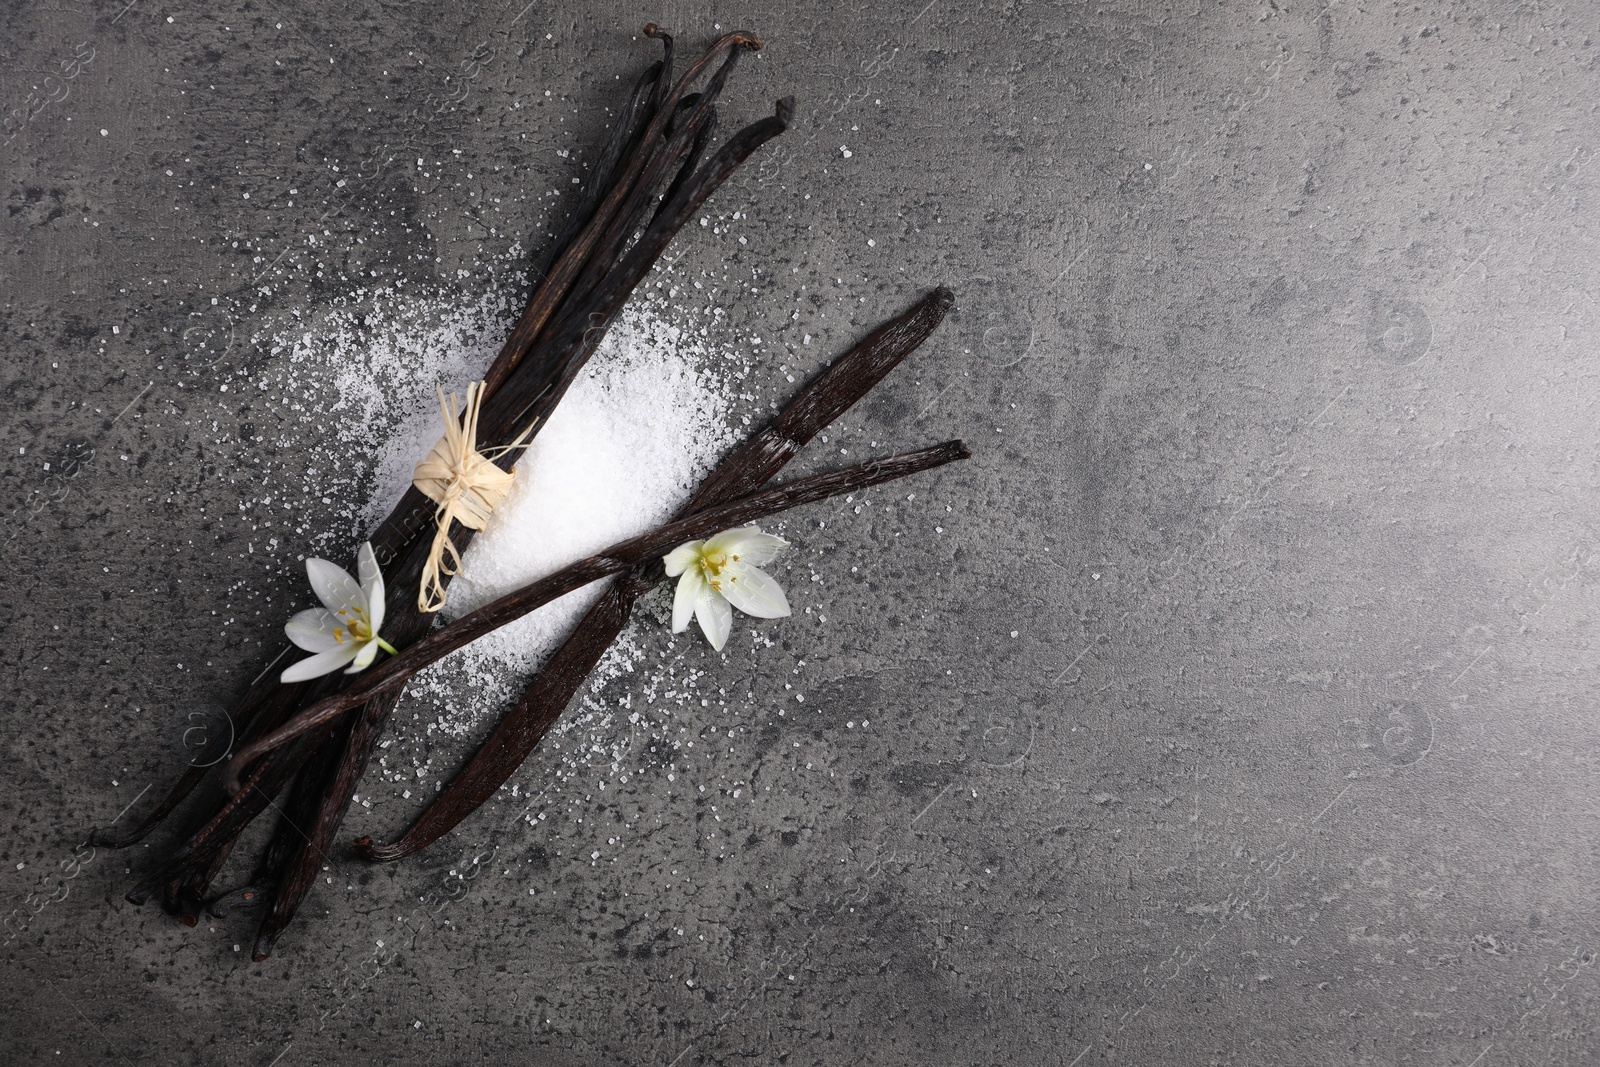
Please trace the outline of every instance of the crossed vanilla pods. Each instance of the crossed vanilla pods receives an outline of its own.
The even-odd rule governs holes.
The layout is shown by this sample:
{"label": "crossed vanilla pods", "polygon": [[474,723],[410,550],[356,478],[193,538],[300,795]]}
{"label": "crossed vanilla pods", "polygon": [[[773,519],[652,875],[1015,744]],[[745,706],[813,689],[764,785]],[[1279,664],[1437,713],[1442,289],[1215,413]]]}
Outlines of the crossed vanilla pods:
{"label": "crossed vanilla pods", "polygon": [[[370,540],[385,585],[397,594],[383,634],[398,653],[355,675],[335,673],[283,684],[270,671],[247,690],[233,715],[239,747],[223,771],[226,788],[127,895],[136,904],[154,895],[183,922],[266,904],[251,957],[265,960],[305,898],[329,854],[359,781],[410,675],[449,651],[583,583],[617,577],[477,753],[400,839],[390,845],[356,844],[372,860],[397,860],[436,840],[490,797],[537,745],[625,624],[635,599],[664,578],[660,556],[681,543],[794,507],[936,467],[969,455],[959,441],[765,488],[807,441],[857,401],[933,331],[953,302],[948,290],[938,289],[886,324],[801,390],[770,425],[744,442],[710,474],[675,521],[531,584],[435,631],[432,620],[464,548],[509,478],[515,454],[546,421],[636,288],[686,221],[749,155],[788,126],[793,104],[780,100],[774,114],[736,132],[702,163],[716,125],[715,104],[742,51],[760,48],[760,40],[745,32],[723,35],[674,82],[674,41],[652,24],[644,32],[664,45],[664,57],[641,76],[595,168],[594,176],[509,338],[467,401],[468,417],[440,442],[446,451],[419,464],[416,481]],[[125,848],[164,822],[212,770],[190,765],[155,808],[125,828],[95,831],[94,845]],[[244,886],[221,894],[213,889],[243,831],[270,807],[279,817]]]}

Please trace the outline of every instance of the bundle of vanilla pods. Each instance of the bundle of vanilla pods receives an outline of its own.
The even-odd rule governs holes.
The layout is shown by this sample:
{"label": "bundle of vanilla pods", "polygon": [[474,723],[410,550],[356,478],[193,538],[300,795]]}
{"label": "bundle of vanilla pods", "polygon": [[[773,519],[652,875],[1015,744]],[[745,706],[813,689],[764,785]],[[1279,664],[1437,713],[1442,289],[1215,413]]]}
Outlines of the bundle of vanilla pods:
{"label": "bundle of vanilla pods", "polygon": [[[954,301],[941,287],[877,330],[801,389],[772,423],[737,448],[707,477],[674,522],[600,552],[441,627],[420,599],[440,509],[414,485],[370,539],[393,605],[382,631],[397,653],[365,671],[285,684],[269,671],[247,690],[232,717],[237,748],[214,766],[188,766],[159,804],[130,827],[95,831],[93,844],[115,848],[132,845],[168,819],[208,776],[222,782],[180,839],[127,895],[136,904],[155,896],[186,925],[238,908],[265,907],[251,957],[264,961],[308,893],[325,862],[379,736],[413,673],[472,640],[586,583],[611,578],[610,585],[484,744],[398,841],[382,845],[361,838],[356,848],[371,861],[395,861],[437,840],[496,792],[543,737],[627,622],[635,600],[665,577],[661,557],[677,545],[802,505],[940,466],[969,454],[959,441],[767,487],[806,442],[856,402],[933,331]],[[716,123],[715,103],[742,52],[759,48],[759,39],[743,31],[724,35],[674,82],[673,38],[650,24],[644,32],[663,43],[665,55],[638,80],[587,189],[508,340],[484,375],[476,434],[500,467],[510,469],[528,427],[541,427],[640,283],[684,223],[748,156],[790,124],[792,101],[779,101],[774,115],[739,130],[702,163]],[[222,893],[213,889],[246,827],[270,809],[278,820],[245,885]],[[451,529],[447,516],[443,529],[459,550],[474,531]],[[428,581],[449,582],[448,570]]]}

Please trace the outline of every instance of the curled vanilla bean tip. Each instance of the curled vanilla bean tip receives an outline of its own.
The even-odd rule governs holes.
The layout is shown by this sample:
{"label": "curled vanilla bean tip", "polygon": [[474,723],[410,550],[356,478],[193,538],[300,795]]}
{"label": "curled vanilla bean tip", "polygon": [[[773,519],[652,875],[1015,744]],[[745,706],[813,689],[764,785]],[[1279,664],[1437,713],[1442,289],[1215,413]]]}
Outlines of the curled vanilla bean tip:
{"label": "curled vanilla bean tip", "polygon": [[243,779],[246,773],[257,760],[267,752],[256,745],[251,745],[244,748],[235,754],[225,766],[225,772],[223,780],[223,788],[228,798],[236,797],[247,787]]}

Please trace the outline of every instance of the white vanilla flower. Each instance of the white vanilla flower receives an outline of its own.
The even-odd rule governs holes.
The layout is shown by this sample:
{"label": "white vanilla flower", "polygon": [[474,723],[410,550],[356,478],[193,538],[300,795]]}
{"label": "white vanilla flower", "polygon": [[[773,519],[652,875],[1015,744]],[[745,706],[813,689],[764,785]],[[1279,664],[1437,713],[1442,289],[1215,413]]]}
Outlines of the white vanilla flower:
{"label": "white vanilla flower", "polygon": [[385,616],[385,584],[369,541],[358,550],[359,585],[343,568],[320,558],[307,560],[308,576],[314,591],[325,607],[298,612],[285,626],[286,635],[297,647],[316,654],[289,667],[281,676],[282,683],[303,681],[325,675],[348,663],[345,673],[355,674],[371,665],[379,649],[395,655],[396,650],[378,635]]}
{"label": "white vanilla flower", "polygon": [[700,626],[713,648],[721,651],[731,630],[731,604],[747,614],[762,618],[787,617],[791,612],[784,593],[774,579],[757,567],[772,560],[789,543],[754,526],[722,532],[705,541],[689,541],[664,557],[666,575],[678,577],[673,610],[673,633],[685,631],[692,616],[698,618]]}

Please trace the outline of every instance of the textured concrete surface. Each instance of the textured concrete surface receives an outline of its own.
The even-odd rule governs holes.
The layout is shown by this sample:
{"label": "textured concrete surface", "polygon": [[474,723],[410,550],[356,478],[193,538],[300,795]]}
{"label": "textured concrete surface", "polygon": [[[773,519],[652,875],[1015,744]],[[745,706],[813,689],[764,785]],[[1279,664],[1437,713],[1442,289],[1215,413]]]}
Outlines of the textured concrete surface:
{"label": "textured concrete surface", "polygon": [[[1582,3],[1128,3],[709,6],[224,3],[113,3],[8,6],[0,20],[5,561],[2,1058],[8,1063],[1087,1064],[1578,1064],[1600,1056],[1593,680],[1596,268],[1596,14]],[[533,262],[586,158],[629,76],[653,56],[636,28],[653,18],[693,47],[737,24],[768,42],[732,83],[725,129],[795,94],[802,123],[717,197],[720,212],[745,211],[739,247],[688,231],[673,252],[678,271],[718,271],[727,344],[754,332],[783,341],[788,372],[807,372],[933,283],[957,289],[960,311],[840,438],[882,450],[964,435],[977,458],[808,532],[789,585],[828,611],[764,629],[773,646],[724,660],[682,643],[682,669],[730,696],[624,739],[637,773],[602,792],[570,777],[535,826],[522,816],[560,759],[542,753],[479,819],[413,861],[374,870],[342,854],[270,962],[250,965],[248,917],[187,929],[121,898],[149,849],[97,853],[80,843],[182,764],[185,730],[270,660],[306,538],[290,531],[269,547],[245,518],[257,463],[302,474],[311,461],[267,432],[287,417],[246,390],[274,361],[251,337],[274,321],[317,314],[378,281],[468,299],[525,291],[506,262]],[[393,830],[416,808],[386,790],[344,833]],[[701,740],[670,782],[650,746],[669,737]],[[427,758],[452,765],[463,743],[423,737]]]}

